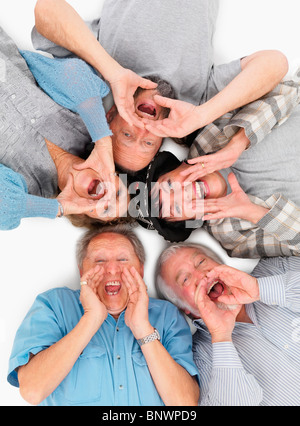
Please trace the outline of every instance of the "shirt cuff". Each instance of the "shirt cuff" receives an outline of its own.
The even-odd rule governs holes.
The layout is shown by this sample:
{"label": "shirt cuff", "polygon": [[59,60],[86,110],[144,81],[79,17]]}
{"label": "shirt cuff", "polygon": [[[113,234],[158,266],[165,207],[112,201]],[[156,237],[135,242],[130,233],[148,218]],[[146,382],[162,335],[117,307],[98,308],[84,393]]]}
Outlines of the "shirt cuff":
{"label": "shirt cuff", "polygon": [[96,97],[90,98],[80,104],[76,106],[75,111],[79,114],[87,128],[89,132],[93,142],[94,142],[107,136],[111,136],[112,134],[106,119],[105,111],[103,105],[101,95]]}
{"label": "shirt cuff", "polygon": [[26,205],[24,215],[23,217],[43,217],[53,219],[57,217],[59,206],[57,199],[50,199],[36,196],[32,195],[26,195]]}
{"label": "shirt cuff", "polygon": [[233,343],[231,342],[217,342],[212,344],[213,350],[213,368],[243,368],[242,364],[237,351]]}
{"label": "shirt cuff", "polygon": [[285,291],[285,286],[281,276],[279,275],[275,275],[271,277],[266,277],[258,278],[258,282],[260,294],[260,301],[267,305],[285,306],[286,302]]}

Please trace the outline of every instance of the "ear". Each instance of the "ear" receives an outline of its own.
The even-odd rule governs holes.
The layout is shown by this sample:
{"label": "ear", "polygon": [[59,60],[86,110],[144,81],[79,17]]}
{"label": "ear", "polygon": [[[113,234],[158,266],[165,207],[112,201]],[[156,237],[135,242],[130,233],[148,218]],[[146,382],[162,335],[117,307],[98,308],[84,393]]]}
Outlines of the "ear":
{"label": "ear", "polygon": [[107,111],[106,118],[109,125],[118,113],[118,111],[116,105],[113,105],[108,112]]}
{"label": "ear", "polygon": [[143,279],[144,276],[144,265],[142,264],[140,264],[140,274]]}

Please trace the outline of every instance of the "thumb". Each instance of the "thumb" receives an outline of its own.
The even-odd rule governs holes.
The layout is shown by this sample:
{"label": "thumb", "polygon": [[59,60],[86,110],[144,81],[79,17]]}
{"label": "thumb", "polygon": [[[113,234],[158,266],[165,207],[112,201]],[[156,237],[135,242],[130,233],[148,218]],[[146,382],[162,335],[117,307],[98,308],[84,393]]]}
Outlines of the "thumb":
{"label": "thumb", "polygon": [[174,105],[175,100],[161,96],[162,95],[155,95],[154,98],[155,102],[159,105],[163,107],[165,107],[171,109]]}
{"label": "thumb", "polygon": [[229,183],[233,193],[234,192],[242,191],[242,188],[241,188],[237,179],[233,172],[231,172],[228,176],[228,183]]}
{"label": "thumb", "polygon": [[139,87],[146,89],[153,89],[157,88],[157,83],[155,83],[148,79],[144,78],[141,77],[139,83]]}
{"label": "thumb", "polygon": [[86,161],[81,161],[83,162],[73,164],[73,168],[76,170],[82,170],[86,168],[88,168],[86,164]]}

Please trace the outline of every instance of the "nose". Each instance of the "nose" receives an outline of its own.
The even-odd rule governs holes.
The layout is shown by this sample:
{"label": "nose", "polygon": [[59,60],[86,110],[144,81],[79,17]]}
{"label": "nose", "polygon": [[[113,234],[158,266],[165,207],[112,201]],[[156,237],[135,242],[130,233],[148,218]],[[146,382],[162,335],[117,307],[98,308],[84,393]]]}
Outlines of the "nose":
{"label": "nose", "polygon": [[120,273],[121,269],[119,263],[113,260],[112,261],[108,261],[105,265],[105,271],[106,273],[111,275],[115,275],[119,273]]}

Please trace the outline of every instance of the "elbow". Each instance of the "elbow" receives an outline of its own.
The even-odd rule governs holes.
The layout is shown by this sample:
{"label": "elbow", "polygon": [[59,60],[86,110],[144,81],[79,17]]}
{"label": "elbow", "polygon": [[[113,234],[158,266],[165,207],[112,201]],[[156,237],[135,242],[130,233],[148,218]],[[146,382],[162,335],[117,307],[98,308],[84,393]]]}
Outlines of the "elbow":
{"label": "elbow", "polygon": [[32,405],[38,405],[42,402],[44,398],[40,391],[39,390],[29,386],[23,385],[20,384],[20,385],[19,389],[21,397],[27,402]]}
{"label": "elbow", "polygon": [[289,67],[289,65],[287,57],[281,51],[277,50],[273,50],[269,52],[270,60],[269,58],[270,67],[274,70],[276,81],[277,79],[277,84],[284,78],[288,71]]}
{"label": "elbow", "polygon": [[37,0],[34,10],[35,21],[35,25],[38,32],[43,35],[43,29],[46,24],[47,17],[48,17],[51,10],[54,6],[55,0]]}

